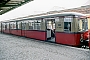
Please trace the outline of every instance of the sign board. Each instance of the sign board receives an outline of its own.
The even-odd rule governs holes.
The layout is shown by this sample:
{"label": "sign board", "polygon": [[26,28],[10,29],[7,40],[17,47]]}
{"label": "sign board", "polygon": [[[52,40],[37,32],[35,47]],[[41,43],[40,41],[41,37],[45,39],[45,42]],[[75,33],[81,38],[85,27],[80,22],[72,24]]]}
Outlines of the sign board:
{"label": "sign board", "polygon": [[57,22],[59,22],[59,17],[56,17],[55,20]]}
{"label": "sign board", "polygon": [[67,16],[64,18],[64,22],[72,22],[73,19],[72,16]]}

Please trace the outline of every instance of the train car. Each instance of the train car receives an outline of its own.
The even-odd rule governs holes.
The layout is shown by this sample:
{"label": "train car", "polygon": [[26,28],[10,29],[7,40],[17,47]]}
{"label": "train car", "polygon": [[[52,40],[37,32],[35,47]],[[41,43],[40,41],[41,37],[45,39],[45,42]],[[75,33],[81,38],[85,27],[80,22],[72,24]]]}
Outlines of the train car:
{"label": "train car", "polygon": [[[55,43],[68,45],[75,46],[80,46],[85,45],[86,47],[86,45],[90,47],[90,38],[88,38],[89,34],[89,29],[88,25],[89,23],[86,16],[84,14],[73,12],[66,12],[62,13],[53,14],[38,16],[26,17],[19,19],[20,20],[15,19],[12,21],[6,22],[9,23],[10,27],[9,29],[11,34],[19,35],[20,36],[24,36],[30,38],[38,39],[39,40],[46,41],[55,42]],[[6,23],[2,23],[3,27],[2,30],[3,28],[3,32],[5,32],[6,28],[5,25],[6,27]]]}
{"label": "train car", "polygon": [[28,19],[24,21],[22,21],[22,36],[23,36],[36,39],[45,41],[46,39],[47,41],[46,36],[46,30],[45,26],[46,28],[45,24],[45,20],[44,20],[40,18],[41,19],[36,20],[38,19],[34,19],[32,20]]}
{"label": "train car", "polygon": [[89,36],[89,38],[88,36],[89,40],[89,49],[90,47],[90,15],[87,15],[88,25],[89,34],[88,32]]}

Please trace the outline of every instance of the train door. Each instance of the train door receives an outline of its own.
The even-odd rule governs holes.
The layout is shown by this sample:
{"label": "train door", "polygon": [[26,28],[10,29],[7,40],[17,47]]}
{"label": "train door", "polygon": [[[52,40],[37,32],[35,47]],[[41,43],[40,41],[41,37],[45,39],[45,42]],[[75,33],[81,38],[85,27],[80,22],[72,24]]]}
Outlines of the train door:
{"label": "train door", "polygon": [[28,20],[26,21],[22,21],[22,36],[25,36],[26,38],[26,31],[29,30],[29,21]]}
{"label": "train door", "polygon": [[21,36],[22,34],[22,22],[21,21],[17,21],[17,35]]}
{"label": "train door", "polygon": [[5,30],[5,25],[7,24],[3,23],[2,24],[2,30],[3,34]]}
{"label": "train door", "polygon": [[0,28],[1,30],[0,30],[2,34],[2,22],[0,24]]}
{"label": "train door", "polygon": [[2,22],[0,22],[0,30],[1,34],[2,32],[3,27]]}
{"label": "train door", "polygon": [[22,21],[22,36],[27,36],[25,34],[26,22],[24,21]]}
{"label": "train door", "polygon": [[48,41],[55,42],[55,19],[47,19],[46,22],[47,34],[47,39]]}

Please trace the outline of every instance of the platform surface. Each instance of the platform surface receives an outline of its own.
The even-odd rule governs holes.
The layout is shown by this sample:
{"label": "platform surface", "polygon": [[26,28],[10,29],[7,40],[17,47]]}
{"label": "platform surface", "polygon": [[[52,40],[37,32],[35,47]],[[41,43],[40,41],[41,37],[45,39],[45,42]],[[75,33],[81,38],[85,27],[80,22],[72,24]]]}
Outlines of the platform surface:
{"label": "platform surface", "polygon": [[68,46],[57,44],[48,42],[40,41],[32,39],[21,37],[16,36],[12,35],[2,34],[0,32],[0,60],[90,60],[90,51],[89,49],[85,49],[79,48]]}

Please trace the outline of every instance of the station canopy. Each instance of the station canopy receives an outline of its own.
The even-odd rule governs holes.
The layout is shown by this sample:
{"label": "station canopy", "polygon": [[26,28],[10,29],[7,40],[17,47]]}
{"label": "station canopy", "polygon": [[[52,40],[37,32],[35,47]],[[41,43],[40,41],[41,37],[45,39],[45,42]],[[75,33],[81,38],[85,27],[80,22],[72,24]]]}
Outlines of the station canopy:
{"label": "station canopy", "polygon": [[20,6],[31,1],[34,1],[32,0],[0,0],[0,15],[1,15],[7,12]]}

